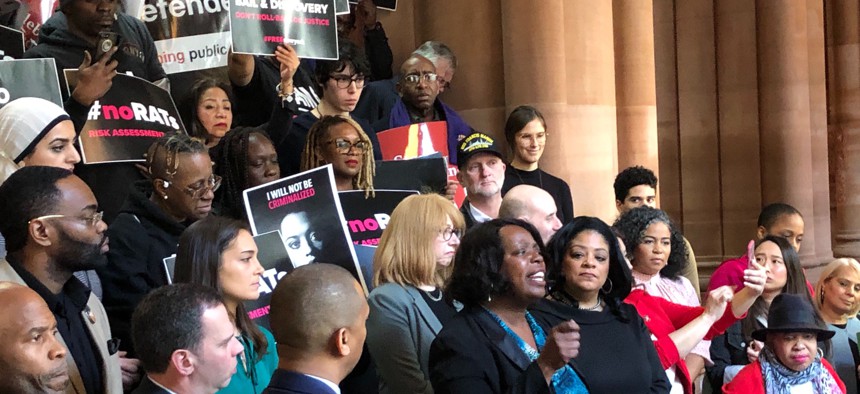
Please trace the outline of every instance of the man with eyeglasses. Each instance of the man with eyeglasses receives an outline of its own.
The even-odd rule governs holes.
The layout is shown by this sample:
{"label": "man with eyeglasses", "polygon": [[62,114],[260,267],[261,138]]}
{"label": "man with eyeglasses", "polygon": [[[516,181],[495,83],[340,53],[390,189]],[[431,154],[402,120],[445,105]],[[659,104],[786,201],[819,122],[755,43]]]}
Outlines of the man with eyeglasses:
{"label": "man with eyeglasses", "polygon": [[[338,60],[316,61],[315,75],[322,98],[318,105],[309,112],[301,113],[293,119],[295,112],[291,105],[286,105],[276,108],[266,130],[275,144],[282,176],[288,176],[299,172],[301,157],[310,128],[323,116],[334,115],[351,118],[358,123],[369,138],[373,147],[374,158],[378,161],[382,158],[378,140],[370,124],[366,121],[349,114],[354,110],[366,82],[370,70],[362,51],[349,41],[344,41],[340,43]],[[280,83],[282,87],[290,83],[290,77],[286,74]]]}
{"label": "man with eyeglasses", "polygon": [[92,191],[83,181],[67,170],[53,167],[27,166],[13,173],[0,188],[0,230],[7,243],[7,258],[0,261],[0,281],[8,281],[28,286],[44,299],[56,320],[59,339],[67,349],[66,360],[71,386],[67,392],[86,393],[122,393],[124,369],[128,369],[128,386],[137,370],[137,360],[120,360],[116,342],[111,336],[111,331],[103,304],[72,274],[77,271],[103,267],[108,246],[107,228]]}
{"label": "man with eyeglasses", "polygon": [[215,192],[221,184],[221,178],[213,174],[211,160],[204,142],[184,134],[168,134],[156,141],[148,150],[146,164],[150,173],[150,179],[135,183],[118,217],[108,228],[107,233],[111,240],[111,249],[107,255],[108,265],[97,270],[101,279],[104,291],[103,300],[114,335],[121,339],[121,349],[135,354],[130,336],[130,323],[133,311],[142,298],[154,289],[167,284],[169,280],[165,260],[175,255],[178,249],[179,237],[188,225],[209,215],[211,211]]}

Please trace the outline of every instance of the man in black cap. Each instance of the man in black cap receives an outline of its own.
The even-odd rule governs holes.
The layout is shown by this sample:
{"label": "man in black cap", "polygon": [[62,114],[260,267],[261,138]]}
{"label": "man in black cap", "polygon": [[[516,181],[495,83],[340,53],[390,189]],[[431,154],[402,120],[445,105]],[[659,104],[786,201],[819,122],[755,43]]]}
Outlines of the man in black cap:
{"label": "man in black cap", "polygon": [[466,189],[467,197],[460,209],[464,216],[467,229],[478,223],[482,223],[498,217],[499,211],[502,201],[501,189],[503,184],[506,166],[502,156],[493,138],[483,133],[477,132],[469,135],[458,144],[457,151],[457,160],[459,171],[457,177],[461,185]]}

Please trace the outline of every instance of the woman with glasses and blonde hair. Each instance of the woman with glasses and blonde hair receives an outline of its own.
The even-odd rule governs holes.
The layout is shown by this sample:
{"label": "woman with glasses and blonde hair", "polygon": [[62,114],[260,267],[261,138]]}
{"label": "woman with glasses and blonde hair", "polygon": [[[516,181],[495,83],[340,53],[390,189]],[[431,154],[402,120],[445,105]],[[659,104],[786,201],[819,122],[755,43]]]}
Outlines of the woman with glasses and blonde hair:
{"label": "woman with glasses and blonde hair", "polygon": [[831,353],[827,358],[845,385],[849,394],[858,394],[858,366],[860,366],[860,352],[858,352],[858,333],[860,333],[860,320],[856,317],[860,309],[860,263],[852,258],[841,258],[833,261],[824,268],[815,287],[815,303],[819,315],[827,325],[827,329],[836,333],[831,340]]}
{"label": "woman with glasses and blonde hair", "polygon": [[452,318],[460,307],[459,303],[449,302],[443,297],[442,286],[452,269],[452,263],[465,224],[462,215],[450,201],[438,194],[408,196],[396,207],[382,236],[374,258],[374,288],[368,300],[371,312],[367,324],[367,345],[375,362],[380,379],[379,390],[380,394],[395,393],[433,393],[429,378],[429,351],[431,343],[446,322]]}
{"label": "woman with glasses and blonde hair", "polygon": [[350,117],[337,116],[325,116],[312,126],[307,136],[304,149],[301,156],[301,171],[305,171],[328,164],[332,164],[337,191],[358,190],[364,190],[366,196],[373,196],[373,178],[375,171],[375,163],[371,148],[371,142],[359,124]]}
{"label": "woman with glasses and blonde hair", "polygon": [[146,162],[151,179],[135,182],[118,216],[110,225],[107,231],[110,242],[107,265],[98,271],[104,290],[103,302],[110,318],[114,335],[121,339],[121,350],[131,350],[130,323],[133,311],[142,298],[152,290],[169,283],[169,271],[164,260],[176,255],[180,234],[192,223],[208,216],[211,210],[215,192],[220,186],[221,178],[213,174],[211,159],[204,142],[184,134],[166,134],[149,148]]}

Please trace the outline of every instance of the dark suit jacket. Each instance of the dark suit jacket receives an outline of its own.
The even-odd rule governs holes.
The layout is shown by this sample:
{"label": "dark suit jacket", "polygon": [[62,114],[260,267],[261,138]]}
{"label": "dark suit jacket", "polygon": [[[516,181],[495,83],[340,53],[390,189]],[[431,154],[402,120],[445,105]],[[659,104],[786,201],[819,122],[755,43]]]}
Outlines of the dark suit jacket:
{"label": "dark suit jacket", "polygon": [[263,394],[336,394],[333,390],[321,381],[297,372],[288,371],[281,369],[277,369],[272,377],[269,385]]}
{"label": "dark suit jacket", "polygon": [[131,394],[168,394],[168,391],[158,386],[151,381],[148,377],[144,377],[141,382],[139,386]]}
{"label": "dark suit jacket", "polygon": [[507,334],[491,316],[481,308],[466,308],[444,326],[432,344],[430,351],[430,378],[435,394],[458,393],[512,393],[525,394],[554,392],[545,380],[537,362],[531,362],[518,346],[513,338]]}

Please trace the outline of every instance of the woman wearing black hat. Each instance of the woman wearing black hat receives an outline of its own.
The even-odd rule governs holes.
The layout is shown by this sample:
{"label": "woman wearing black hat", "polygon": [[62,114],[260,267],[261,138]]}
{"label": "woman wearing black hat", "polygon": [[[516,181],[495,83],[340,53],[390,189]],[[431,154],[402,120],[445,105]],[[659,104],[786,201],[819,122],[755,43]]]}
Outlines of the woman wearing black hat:
{"label": "woman wearing black hat", "polygon": [[760,393],[810,393],[821,394],[846,393],[846,388],[829,363],[819,354],[817,341],[823,341],[831,338],[835,333],[825,329],[823,323],[818,317],[808,299],[802,295],[784,293],[775,298],[770,307],[767,327],[754,331],[752,337],[766,344],[756,361],[744,367],[732,381],[723,386],[723,393],[736,393],[753,394]]}

